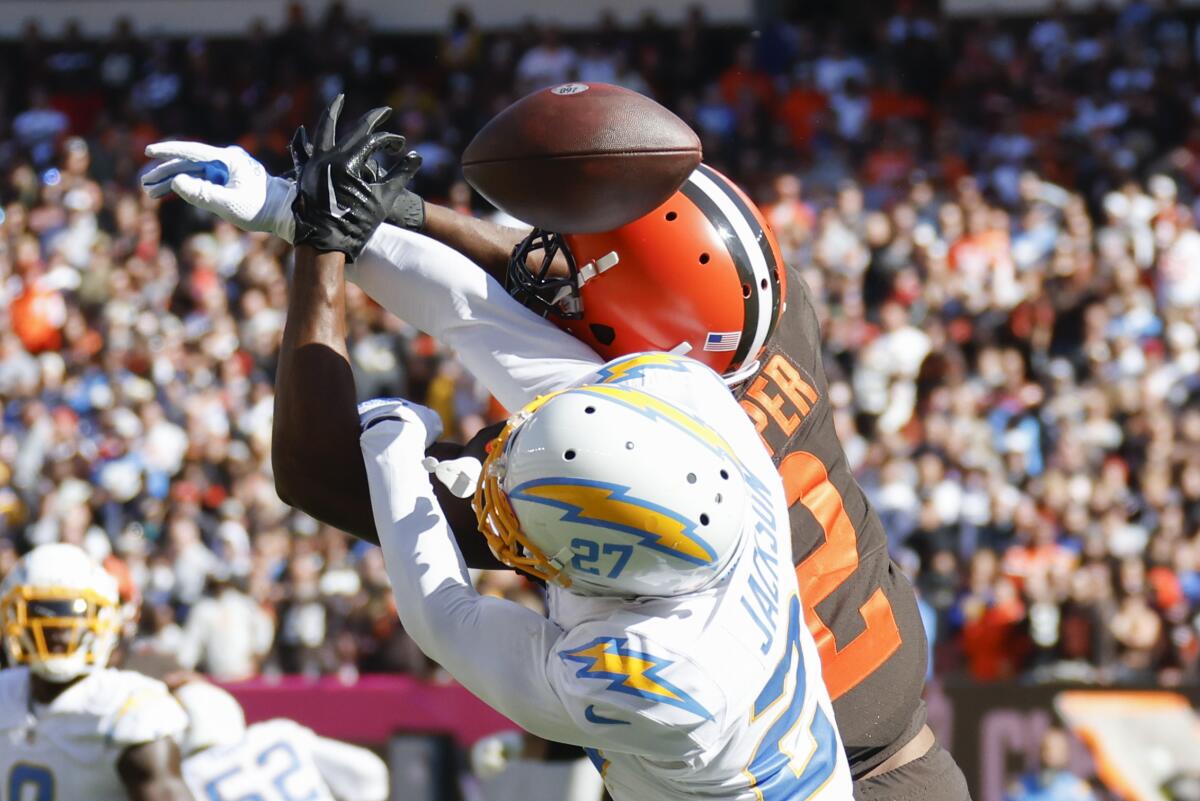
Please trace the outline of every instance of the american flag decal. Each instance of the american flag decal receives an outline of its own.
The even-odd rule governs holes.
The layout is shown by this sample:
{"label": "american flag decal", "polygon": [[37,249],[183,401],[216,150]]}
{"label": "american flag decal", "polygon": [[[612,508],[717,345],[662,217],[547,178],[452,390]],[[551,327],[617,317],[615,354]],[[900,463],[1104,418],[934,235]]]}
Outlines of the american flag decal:
{"label": "american flag decal", "polygon": [[708,332],[705,344],[703,348],[704,351],[735,351],[739,344],[741,336],[741,331],[735,331],[731,332]]}

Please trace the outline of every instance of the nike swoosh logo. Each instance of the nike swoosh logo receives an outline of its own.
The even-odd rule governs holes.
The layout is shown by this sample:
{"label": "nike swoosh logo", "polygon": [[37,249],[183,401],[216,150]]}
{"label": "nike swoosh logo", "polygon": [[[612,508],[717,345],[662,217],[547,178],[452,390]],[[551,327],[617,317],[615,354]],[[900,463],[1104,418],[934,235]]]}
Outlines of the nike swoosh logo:
{"label": "nike swoosh logo", "polygon": [[585,718],[590,722],[600,724],[617,725],[615,724],[629,725],[629,721],[604,717],[597,714],[594,710],[594,705],[589,705],[585,710]]}
{"label": "nike swoosh logo", "polygon": [[327,167],[327,178],[330,212],[333,217],[339,219],[349,213],[350,208],[340,206],[337,200],[336,193],[332,177],[332,166]]}

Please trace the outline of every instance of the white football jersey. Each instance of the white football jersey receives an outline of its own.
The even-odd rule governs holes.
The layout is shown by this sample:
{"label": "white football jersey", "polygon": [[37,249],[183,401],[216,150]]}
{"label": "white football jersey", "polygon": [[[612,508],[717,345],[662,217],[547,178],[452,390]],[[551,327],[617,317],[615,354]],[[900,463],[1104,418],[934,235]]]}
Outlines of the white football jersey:
{"label": "white football jersey", "polygon": [[814,642],[803,619],[793,565],[788,512],[779,477],[752,424],[716,373],[692,360],[668,354],[639,354],[611,361],[583,383],[617,384],[663,398],[691,413],[724,436],[746,469],[749,488],[744,538],[727,579],[708,591],[669,598],[648,598],[635,602],[577,595],[554,584],[549,589],[550,618],[566,631],[549,664],[549,677],[576,725],[610,747],[586,749],[616,799],[683,798],[757,799],[850,799],[851,782]]}
{"label": "white football jersey", "polygon": [[166,737],[178,738],[187,725],[186,715],[162,683],[134,672],[100,668],[70,687],[49,704],[35,709],[31,701],[28,668],[18,667],[0,670],[0,801],[125,801],[128,797],[115,766],[125,749]]}
{"label": "white football jersey", "polygon": [[277,719],[251,725],[241,741],[232,745],[209,748],[185,759],[183,763],[183,776],[194,797],[206,801],[241,801],[246,798],[261,801],[333,801],[333,797],[314,760],[314,748],[317,737],[311,730],[289,720]]}
{"label": "white football jersey", "polygon": [[[526,729],[545,738],[584,745],[616,801],[711,798],[726,801],[848,801],[852,796],[851,779],[812,637],[803,621],[791,553],[789,519],[782,483],[752,424],[717,374],[693,360],[661,353],[627,356],[576,376],[572,384],[619,384],[664,399],[722,435],[745,469],[748,490],[743,537],[724,577],[705,591],[680,596],[636,599],[584,596],[552,585],[549,594],[549,621],[495,599],[474,597],[461,560],[428,502],[419,459],[422,441],[399,444],[409,433],[382,425],[368,427],[362,438],[376,521],[402,620],[419,644],[470,690]],[[618,570],[601,556],[594,568]]]}

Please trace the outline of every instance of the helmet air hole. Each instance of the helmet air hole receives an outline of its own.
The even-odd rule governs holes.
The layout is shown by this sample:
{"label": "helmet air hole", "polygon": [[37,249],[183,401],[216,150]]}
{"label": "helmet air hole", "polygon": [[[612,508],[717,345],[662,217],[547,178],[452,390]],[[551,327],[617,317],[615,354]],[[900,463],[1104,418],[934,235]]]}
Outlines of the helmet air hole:
{"label": "helmet air hole", "polygon": [[720,475],[722,479],[727,480],[729,479],[729,474],[725,469],[721,469],[720,471]]}
{"label": "helmet air hole", "polygon": [[576,457],[576,452],[570,449],[564,452],[563,458],[566,460],[572,460]]}
{"label": "helmet air hole", "polygon": [[625,448],[628,450],[633,450],[635,446],[633,441],[627,441],[625,444]]}
{"label": "helmet air hole", "polygon": [[675,211],[670,211],[665,215],[665,219],[670,222],[675,220],[678,216]]}
{"label": "helmet air hole", "polygon": [[742,284],[742,290],[744,298],[750,298],[752,291],[751,284]]}
{"label": "helmet air hole", "polygon": [[697,480],[697,476],[693,473],[687,473],[686,479],[689,484],[695,484]]}
{"label": "helmet air hole", "polygon": [[723,499],[723,497],[721,493],[717,493],[715,496],[715,502],[718,504],[722,503]]}
{"label": "helmet air hole", "polygon": [[760,282],[760,287],[765,291],[768,287],[768,281],[766,278],[762,278]]}
{"label": "helmet air hole", "polygon": [[612,344],[615,339],[615,331],[611,326],[595,323],[593,323],[588,326],[592,334],[600,344],[607,346]]}
{"label": "helmet air hole", "polygon": [[595,411],[595,407],[589,406],[584,409],[586,414],[593,414]]}
{"label": "helmet air hole", "polygon": [[707,526],[709,523],[709,518],[707,514],[701,514],[699,519],[702,526]]}
{"label": "helmet air hole", "polygon": [[702,252],[699,257],[699,263],[703,265],[703,264],[707,264],[710,260],[710,255],[706,252]]}

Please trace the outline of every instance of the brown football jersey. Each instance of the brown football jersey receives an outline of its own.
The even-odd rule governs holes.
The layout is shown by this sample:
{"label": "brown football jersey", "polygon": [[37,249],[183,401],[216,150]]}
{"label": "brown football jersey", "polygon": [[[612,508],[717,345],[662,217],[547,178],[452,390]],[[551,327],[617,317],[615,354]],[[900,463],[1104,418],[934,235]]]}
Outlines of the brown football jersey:
{"label": "brown football jersey", "polygon": [[819,323],[806,284],[796,270],[789,270],[787,307],[755,375],[735,390],[741,404],[753,420],[782,477],[790,506],[793,551],[807,622],[820,650],[824,679],[833,700],[838,724],[856,778],[870,771],[914,736],[926,720],[921,696],[927,664],[927,644],[913,589],[889,555],[882,523],[852,475],[835,428],[821,356]]}

